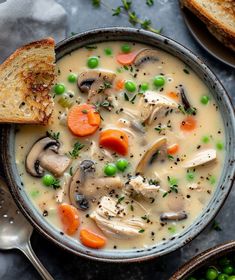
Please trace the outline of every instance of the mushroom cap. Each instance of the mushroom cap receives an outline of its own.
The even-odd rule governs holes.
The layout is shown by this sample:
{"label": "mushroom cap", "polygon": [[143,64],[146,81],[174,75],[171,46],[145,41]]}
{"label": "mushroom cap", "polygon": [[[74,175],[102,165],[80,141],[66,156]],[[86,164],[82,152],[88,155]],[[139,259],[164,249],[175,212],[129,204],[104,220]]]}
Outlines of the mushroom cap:
{"label": "mushroom cap", "polygon": [[138,68],[142,67],[149,62],[155,62],[159,61],[159,54],[157,50],[145,48],[146,49],[142,49],[137,55],[134,61],[134,66]]}
{"label": "mushroom cap", "polygon": [[116,76],[115,72],[100,70],[89,70],[91,71],[86,71],[80,74],[77,81],[78,88],[79,88],[81,92],[86,93],[88,93],[88,102],[97,103],[95,102],[100,102],[102,101],[102,97],[100,93],[105,92],[108,88],[109,83],[111,85]]}
{"label": "mushroom cap", "polygon": [[27,155],[25,163],[26,171],[30,174],[35,177],[42,177],[44,173],[44,169],[40,166],[40,155],[45,151],[49,149],[57,153],[60,146],[60,143],[56,140],[49,137],[44,137],[37,140],[30,149],[29,153]]}

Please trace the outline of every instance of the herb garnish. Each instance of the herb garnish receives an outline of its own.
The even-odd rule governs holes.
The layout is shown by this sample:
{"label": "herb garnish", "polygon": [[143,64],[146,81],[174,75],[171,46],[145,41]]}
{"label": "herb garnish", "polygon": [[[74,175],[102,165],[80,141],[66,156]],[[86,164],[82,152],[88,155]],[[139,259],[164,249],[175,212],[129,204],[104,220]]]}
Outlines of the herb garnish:
{"label": "herb garnish", "polygon": [[[138,24],[144,29],[151,31],[158,34],[161,32],[161,29],[155,29],[152,25],[151,20],[147,19],[141,19],[136,13],[133,9],[131,0],[121,0],[121,5],[115,8],[110,7],[105,1],[97,0],[92,0],[92,5],[95,7],[99,7],[102,5],[101,4],[107,8],[107,9],[112,11],[112,16],[117,16],[124,15],[128,17],[130,23],[134,26]],[[146,5],[150,6],[149,7],[153,6],[154,2],[154,0],[146,0]]]}
{"label": "herb garnish", "polygon": [[158,186],[159,184],[159,182],[155,179],[149,179],[148,183],[150,184],[148,185],[153,185]]}
{"label": "herb garnish", "polygon": [[219,222],[218,222],[215,220],[214,220],[211,227],[212,229],[218,231],[222,231],[222,228],[220,226]]}
{"label": "herb garnish", "polygon": [[162,197],[164,198],[165,197],[169,194],[173,192],[178,193],[178,188],[177,179],[173,178],[172,178],[168,176],[167,179],[170,186],[169,188],[171,188],[166,192],[164,193]]}
{"label": "herb garnish", "polygon": [[144,233],[146,231],[144,229],[140,229],[139,232],[140,233]]}
{"label": "herb garnish", "polygon": [[95,45],[86,45],[85,48],[89,50],[96,49],[97,49],[97,46]]}
{"label": "herb garnish", "polygon": [[76,159],[79,155],[79,151],[83,148],[84,148],[85,145],[80,143],[81,142],[76,142],[73,147],[73,150],[69,152],[69,154],[72,159]]}
{"label": "herb garnish", "polygon": [[60,136],[60,132],[56,132],[50,131],[52,132],[47,131],[46,134],[47,136],[51,138],[56,140],[57,141],[58,141]]}
{"label": "herb garnish", "polygon": [[123,196],[119,198],[117,202],[117,204],[119,204],[123,201],[125,197]]}
{"label": "herb garnish", "polygon": [[50,185],[54,188],[52,189],[56,189],[60,188],[60,180],[58,179],[54,179],[53,183]]}

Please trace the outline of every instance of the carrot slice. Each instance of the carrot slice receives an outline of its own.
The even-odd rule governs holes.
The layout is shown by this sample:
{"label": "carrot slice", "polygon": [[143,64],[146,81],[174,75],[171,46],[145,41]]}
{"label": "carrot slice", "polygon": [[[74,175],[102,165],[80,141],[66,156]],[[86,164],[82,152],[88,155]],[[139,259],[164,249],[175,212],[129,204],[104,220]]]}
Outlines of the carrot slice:
{"label": "carrot slice", "polygon": [[105,148],[108,148],[118,153],[118,154],[125,155],[128,153],[128,137],[126,133],[120,130],[112,129],[109,129],[102,131],[100,134],[99,144]]}
{"label": "carrot slice", "polygon": [[168,92],[166,95],[171,98],[177,101],[179,100],[179,97],[177,93],[175,92]]}
{"label": "carrot slice", "polygon": [[173,155],[171,154],[176,154],[177,153],[179,149],[179,145],[178,144],[175,144],[171,145],[171,146],[167,148],[167,153]]}
{"label": "carrot slice", "polygon": [[77,230],[80,224],[79,218],[79,214],[77,209],[71,205],[64,203],[62,203],[62,204],[58,206],[59,215],[61,220],[64,227],[64,231],[69,235],[73,235]]}
{"label": "carrot slice", "polygon": [[135,52],[131,52],[129,53],[121,53],[116,56],[116,58],[117,62],[123,65],[129,65],[133,63],[136,57],[137,53]]}
{"label": "carrot slice", "polygon": [[104,247],[106,243],[106,238],[97,234],[96,234],[91,231],[86,229],[82,229],[80,232],[80,240],[82,244],[86,246],[91,248],[98,249]]}
{"label": "carrot slice", "polygon": [[122,90],[124,87],[125,80],[118,80],[116,83],[115,88],[118,90]]}
{"label": "carrot slice", "polygon": [[93,105],[87,104],[83,104],[79,105],[76,105],[72,107],[68,114],[67,122],[68,126],[72,133],[78,136],[85,136],[93,134],[99,127],[101,120],[99,113],[98,113]]}
{"label": "carrot slice", "polygon": [[193,116],[188,116],[187,118],[183,120],[180,126],[181,130],[186,131],[191,131],[195,129],[196,127],[196,122],[195,118],[191,117]]}

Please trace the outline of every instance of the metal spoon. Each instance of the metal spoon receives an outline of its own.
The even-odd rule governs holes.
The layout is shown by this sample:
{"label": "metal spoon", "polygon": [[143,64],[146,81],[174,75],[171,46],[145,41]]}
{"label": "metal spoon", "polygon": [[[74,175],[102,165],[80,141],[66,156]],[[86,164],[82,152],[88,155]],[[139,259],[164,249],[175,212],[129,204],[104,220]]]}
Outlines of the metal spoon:
{"label": "metal spoon", "polygon": [[36,256],[31,246],[30,239],[31,235],[33,231],[33,228],[28,222],[18,209],[9,191],[7,186],[0,177],[0,249],[6,250],[11,249],[18,249],[22,251],[27,257],[31,262],[37,270],[43,279],[48,280],[53,280],[53,278],[45,268]]}

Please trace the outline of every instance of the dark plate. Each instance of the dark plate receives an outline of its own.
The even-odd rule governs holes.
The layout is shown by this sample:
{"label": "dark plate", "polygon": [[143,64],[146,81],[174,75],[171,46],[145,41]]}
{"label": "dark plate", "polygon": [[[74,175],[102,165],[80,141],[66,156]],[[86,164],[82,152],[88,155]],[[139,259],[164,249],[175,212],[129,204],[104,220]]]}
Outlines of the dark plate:
{"label": "dark plate", "polygon": [[194,273],[204,266],[209,266],[216,260],[221,257],[225,256],[230,253],[235,251],[235,241],[230,241],[232,242],[225,243],[212,248],[201,253],[186,263],[181,267],[175,273],[169,280],[185,280],[189,277]]}
{"label": "dark plate", "polygon": [[213,56],[222,62],[230,66],[235,68],[235,52],[226,47],[211,34],[208,30],[205,24],[195,16],[192,12],[185,8],[182,9],[182,14],[184,18],[186,25],[193,36],[200,45],[208,52]]}
{"label": "dark plate", "polygon": [[[56,47],[56,59],[58,60],[67,54],[83,46],[100,42],[120,40],[144,43],[150,46],[159,48],[177,57],[192,68],[208,87],[214,98],[219,110],[222,114],[225,128],[226,140],[225,147],[226,151],[225,161],[220,179],[217,187],[210,201],[203,211],[191,225],[180,234],[158,244],[147,248],[124,250],[100,250],[90,249],[80,244],[78,241],[60,233],[59,230],[50,225],[38,210],[34,207],[25,191],[19,175],[15,161],[15,125],[4,125],[1,135],[3,152],[1,156],[4,167],[4,171],[8,180],[11,192],[19,207],[35,228],[45,236],[56,244],[78,255],[87,257],[93,259],[112,262],[123,262],[140,261],[161,256],[181,247],[190,241],[201,232],[217,213],[223,204],[231,188],[234,178],[235,165],[233,164],[235,156],[235,120],[233,108],[228,95],[218,79],[199,57],[183,46],[169,38],[146,31],[130,28],[113,27],[94,30],[78,34],[59,43]],[[209,119],[207,121],[214,121]]]}

